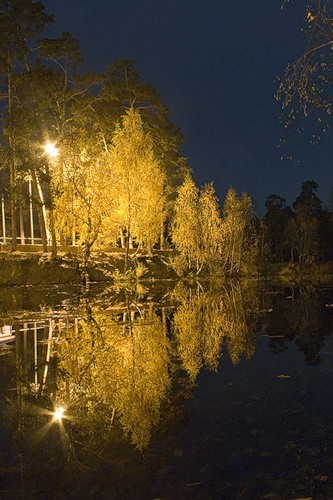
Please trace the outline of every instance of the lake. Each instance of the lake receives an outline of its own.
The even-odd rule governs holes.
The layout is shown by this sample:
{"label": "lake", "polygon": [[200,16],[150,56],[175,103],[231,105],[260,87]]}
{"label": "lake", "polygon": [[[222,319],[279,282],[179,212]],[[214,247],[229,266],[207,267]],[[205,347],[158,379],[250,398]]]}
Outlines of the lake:
{"label": "lake", "polygon": [[51,499],[299,499],[333,499],[333,420],[332,416],[333,342],[333,288],[329,285],[314,285],[309,282],[296,286],[253,281],[235,282],[203,281],[189,284],[172,282],[162,283],[92,286],[88,292],[76,287],[24,287],[2,288],[0,296],[0,498]]}

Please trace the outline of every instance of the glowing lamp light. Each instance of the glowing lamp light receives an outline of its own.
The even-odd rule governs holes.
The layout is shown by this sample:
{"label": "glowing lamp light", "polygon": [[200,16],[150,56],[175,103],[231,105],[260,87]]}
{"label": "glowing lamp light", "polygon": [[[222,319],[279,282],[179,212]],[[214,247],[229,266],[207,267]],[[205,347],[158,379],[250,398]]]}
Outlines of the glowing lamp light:
{"label": "glowing lamp light", "polygon": [[60,420],[62,419],[64,412],[65,411],[63,407],[59,407],[55,409],[54,416],[55,420],[61,421]]}
{"label": "glowing lamp light", "polygon": [[55,143],[46,143],[43,148],[45,152],[49,157],[54,158],[58,156],[59,152],[58,148],[55,145]]}

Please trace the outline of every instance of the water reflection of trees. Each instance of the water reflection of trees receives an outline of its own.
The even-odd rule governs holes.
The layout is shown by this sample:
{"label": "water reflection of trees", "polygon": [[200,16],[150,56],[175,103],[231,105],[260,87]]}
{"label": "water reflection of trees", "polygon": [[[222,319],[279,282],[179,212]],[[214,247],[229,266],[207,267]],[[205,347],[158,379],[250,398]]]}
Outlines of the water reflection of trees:
{"label": "water reflection of trees", "polygon": [[307,365],[315,365],[319,364],[321,360],[319,352],[325,344],[325,337],[331,334],[331,316],[329,310],[325,306],[325,289],[318,288],[309,283],[296,287],[280,287],[280,289],[266,290],[266,306],[272,308],[272,313],[268,316],[265,329],[270,338],[269,346],[272,352],[281,353],[288,348],[289,343],[293,341],[304,354]]}
{"label": "water reflection of trees", "polygon": [[204,366],[211,370],[217,370],[222,352],[223,345],[225,344],[232,362],[236,365],[242,357],[251,358],[255,350],[256,325],[259,306],[259,299],[257,293],[250,293],[249,289],[242,287],[237,281],[219,287],[211,283],[206,291],[199,285],[195,288],[186,288],[181,285],[174,293],[180,304],[174,316],[174,334],[177,341],[180,358],[191,379],[195,380],[200,370]]}
{"label": "water reflection of trees", "polygon": [[115,415],[119,416],[120,424],[133,443],[141,450],[148,445],[152,430],[159,422],[161,404],[166,395],[170,385],[168,343],[162,321],[154,312],[141,311],[128,305],[128,309],[120,314],[118,319],[99,311],[91,311],[87,317],[78,319],[61,337],[56,352],[59,359],[58,384],[57,398],[68,406],[70,411],[82,427],[96,428],[100,435],[102,428],[106,434],[113,424]]}
{"label": "water reflection of trees", "polygon": [[73,440],[93,447],[97,453],[102,453],[106,443],[121,429],[138,450],[147,448],[154,432],[160,425],[162,413],[167,413],[172,390],[187,386],[186,376],[191,387],[202,369],[217,371],[224,349],[228,354],[233,364],[239,363],[242,358],[249,359],[253,356],[264,311],[271,311],[265,315],[265,332],[270,336],[269,345],[272,351],[281,352],[288,347],[289,342],[294,341],[305,354],[307,364],[317,364],[320,360],[318,353],[324,343],[325,334],[330,331],[330,322],[317,290],[309,286],[296,289],[260,290],[258,285],[237,282],[224,283],[208,282],[193,285],[178,284],[165,304],[140,300],[140,295],[126,293],[121,295],[121,301],[92,301],[83,297],[76,316],[73,309],[62,319],[60,314],[47,320],[43,335],[39,340],[38,352],[45,352],[36,372],[35,361],[27,351],[30,345],[25,333],[16,337],[16,376],[20,407],[30,408],[32,399],[51,409],[57,404],[63,405],[71,419]]}
{"label": "water reflection of trees", "polygon": [[[10,409],[10,421],[16,421],[21,435],[38,432],[38,441],[41,437],[40,429],[50,418],[55,407],[62,405],[69,420],[64,420],[67,435],[67,453],[69,457],[81,457],[90,453],[103,454],[106,444],[122,430],[139,451],[147,449],[153,433],[160,425],[162,413],[168,413],[168,401],[182,401],[170,395],[172,390],[185,395],[203,367],[216,372],[225,345],[234,364],[244,357],[250,358],[254,352],[256,324],[258,313],[258,295],[249,288],[242,288],[239,283],[193,285],[178,285],[166,304],[140,301],[138,295],[125,293],[121,297],[121,302],[93,300],[83,297],[76,312],[71,305],[70,310],[50,316],[38,333],[33,333],[34,342],[30,342],[27,331],[17,335],[15,352],[17,401]],[[163,415],[163,422],[171,420]],[[16,325],[17,332],[23,329]]]}
{"label": "water reflection of trees", "polygon": [[171,298],[177,305],[174,315],[158,304],[151,304],[142,308],[135,301],[127,300],[127,304],[118,310],[103,310],[99,307],[93,308],[87,303],[85,316],[77,319],[63,331],[59,330],[55,353],[58,359],[57,398],[63,404],[67,404],[70,412],[82,428],[97,430],[99,436],[107,436],[115,420],[119,420],[121,426],[134,445],[141,451],[147,447],[154,429],[158,427],[163,403],[175,379],[170,360],[181,359],[181,365],[193,383],[201,368],[205,367],[212,371],[216,370],[225,344],[233,363],[238,363],[242,356],[249,358],[254,354],[256,325],[258,314],[258,294],[250,287],[241,287],[238,282],[222,286],[216,283],[204,286],[199,284],[192,286],[178,285]]}
{"label": "water reflection of trees", "polygon": [[[323,292],[307,285],[299,288],[269,288],[250,283],[217,283],[204,282],[190,285],[181,282],[172,293],[162,294],[163,302],[130,292],[122,292],[117,299],[104,295],[98,299],[82,297],[77,307],[71,302],[68,308],[42,317],[41,324],[23,319],[12,327],[19,332],[7,363],[0,364],[0,373],[6,375],[5,368],[13,379],[12,384],[18,390],[10,392],[12,401],[7,410],[8,420],[16,429],[22,461],[23,472],[16,467],[12,474],[28,478],[25,484],[37,484],[41,473],[47,475],[51,463],[54,473],[54,482],[62,478],[64,462],[69,476],[75,473],[80,477],[96,470],[114,467],[120,455],[126,465],[137,449],[150,457],[162,436],[164,447],[177,426],[183,427],[187,412],[183,407],[184,399],[190,395],[201,369],[216,371],[223,362],[223,354],[225,350],[234,364],[252,357],[263,320],[271,351],[281,352],[293,341],[305,354],[307,364],[319,363],[318,353],[331,329],[331,309],[322,305],[330,299],[322,296]],[[65,417],[62,426],[51,421],[55,405],[65,406]],[[130,446],[123,438],[124,432],[134,446]]]}

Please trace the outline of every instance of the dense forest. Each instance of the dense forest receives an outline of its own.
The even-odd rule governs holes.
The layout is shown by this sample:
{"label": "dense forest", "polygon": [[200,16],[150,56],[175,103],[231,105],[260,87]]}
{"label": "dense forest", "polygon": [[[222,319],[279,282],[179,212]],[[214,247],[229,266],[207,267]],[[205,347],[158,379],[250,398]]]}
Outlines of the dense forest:
{"label": "dense forest", "polygon": [[224,201],[220,204],[212,184],[197,187],[186,159],[181,154],[182,135],[178,127],[170,122],[167,109],[154,88],[142,80],[133,61],[123,60],[112,62],[102,74],[84,73],[79,42],[66,32],[55,39],[46,38],[44,34],[48,26],[54,22],[53,16],[46,13],[42,3],[29,0],[0,1],[0,88],[2,125],[0,151],[1,163],[2,227],[1,242],[10,244],[10,249],[16,251],[19,243],[41,243],[44,252],[51,247],[53,256],[57,254],[59,246],[79,246],[88,260],[91,250],[120,247],[127,253],[132,248],[150,253],[155,249],[175,249],[179,252],[173,263],[179,274],[207,272],[214,273],[218,267],[230,275],[253,270],[262,262],[297,262],[304,266],[320,261],[330,261],[333,257],[333,218],[316,194],[318,186],[314,180],[304,182],[291,208],[279,194],[272,194],[267,199],[265,216],[260,220],[248,193],[237,194],[231,186]]}

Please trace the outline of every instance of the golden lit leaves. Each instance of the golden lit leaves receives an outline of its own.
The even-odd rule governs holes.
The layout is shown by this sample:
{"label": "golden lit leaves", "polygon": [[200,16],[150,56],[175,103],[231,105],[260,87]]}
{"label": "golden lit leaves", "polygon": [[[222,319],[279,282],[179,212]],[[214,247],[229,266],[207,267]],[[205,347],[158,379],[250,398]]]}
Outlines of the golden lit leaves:
{"label": "golden lit leaves", "polygon": [[199,193],[192,178],[188,174],[183,183],[179,189],[174,209],[174,216],[172,224],[172,240],[178,250],[187,260],[189,269],[190,268],[197,263],[199,257],[200,228],[198,223],[199,209],[198,211]]}
{"label": "golden lit leaves", "polygon": [[206,185],[200,190],[199,203],[199,223],[201,228],[200,247],[200,258],[203,263],[206,263],[211,266],[217,260],[219,260],[222,246],[222,220],[218,200],[215,194],[215,190],[212,183]]}
{"label": "golden lit leaves", "polygon": [[211,289],[207,291],[189,289],[188,294],[181,288],[177,294],[181,303],[174,316],[174,334],[177,341],[180,359],[191,380],[195,381],[201,368],[205,366],[210,370],[217,370],[222,351],[223,340],[225,342],[231,359],[234,364],[238,363],[242,356],[249,358],[254,354],[254,341],[252,333],[253,319],[248,316],[247,311],[258,306],[253,302],[254,297],[247,297],[245,301],[241,287],[238,283],[231,283],[230,286],[215,290]]}
{"label": "golden lit leaves", "polygon": [[91,317],[84,320],[76,320],[75,324],[66,332],[66,336],[59,344],[60,367],[63,378],[59,380],[59,390],[62,396],[71,401],[71,411],[76,413],[81,424],[91,425],[95,418],[99,419],[100,428],[108,428],[112,423],[111,415],[115,411],[125,432],[129,435],[132,442],[141,450],[148,445],[152,431],[159,423],[161,404],[170,386],[168,344],[163,326],[159,318],[154,315],[148,319],[144,318],[134,319],[125,315],[125,322],[117,322],[100,312],[95,318]]}
{"label": "golden lit leaves", "polygon": [[164,213],[166,175],[155,157],[153,140],[150,133],[146,131],[139,112],[133,109],[129,109],[114,133],[113,146],[109,157],[113,187],[112,192],[116,207],[114,215],[115,224],[124,229],[139,243],[143,243],[149,248],[157,241]]}
{"label": "golden lit leaves", "polygon": [[223,302],[221,301],[219,296],[215,296],[208,293],[200,292],[196,293],[190,289],[187,297],[183,296],[182,304],[178,308],[174,316],[174,333],[177,340],[179,353],[184,368],[189,375],[192,381],[195,381],[200,370],[204,365],[211,370],[216,370],[221,355],[222,341],[225,332],[223,328],[224,320]]}
{"label": "golden lit leaves", "polygon": [[227,194],[223,208],[223,218],[222,227],[223,241],[222,254],[224,262],[224,266],[228,269],[231,274],[239,273],[248,245],[255,245],[254,227],[253,222],[255,215],[251,199],[245,192],[239,198],[234,190],[230,188]]}
{"label": "golden lit leaves", "polygon": [[111,209],[113,205],[110,195],[110,176],[108,172],[108,166],[103,148],[93,140],[87,130],[79,129],[61,144],[59,156],[53,166],[52,184],[55,194],[55,217],[58,237],[61,242],[75,241],[80,244],[84,242],[90,244],[95,241],[101,230],[103,220],[107,209]]}
{"label": "golden lit leaves", "polygon": [[168,350],[163,328],[158,318],[154,317],[152,323],[147,323],[143,320],[139,321],[132,325],[126,340],[126,351],[121,358],[122,362],[123,375],[119,382],[116,395],[116,407],[120,414],[121,423],[126,433],[130,435],[132,441],[139,449],[143,449],[148,445],[153,428],[157,426],[160,418],[160,407],[170,384],[168,369]]}
{"label": "golden lit leaves", "polygon": [[306,45],[297,59],[293,62],[288,64],[281,79],[275,96],[277,100],[281,100],[283,113],[284,126],[298,133],[305,128],[301,125],[305,117],[313,117],[313,122],[315,141],[318,133],[327,132],[330,128],[330,117],[332,110],[331,76],[332,60],[332,11],[331,2],[320,1],[312,3],[311,8],[307,7],[306,14]]}
{"label": "golden lit leaves", "polygon": [[180,273],[186,271],[184,264],[186,258],[188,270],[195,269],[198,275],[204,266],[212,272],[221,272],[222,267],[230,274],[238,273],[244,260],[253,260],[256,248],[256,242],[254,222],[255,215],[251,198],[245,193],[239,198],[233,189],[229,189],[223,209],[223,213],[221,214],[213,185],[209,184],[199,190],[191,177],[188,174],[178,192],[178,197],[175,203],[172,225],[172,240],[180,254],[180,258],[175,261],[175,270]]}
{"label": "golden lit leaves", "polygon": [[223,345],[227,347],[232,362],[236,364],[243,357],[251,357],[254,351],[254,338],[256,314],[252,311],[259,311],[257,295],[252,293],[253,288],[243,290],[237,282],[224,283],[212,282],[190,287],[182,281],[169,299],[172,305],[171,309],[156,307],[152,302],[133,303],[126,293],[121,304],[112,300],[106,303],[100,302],[93,307],[85,298],[80,309],[81,317],[70,318],[60,322],[55,329],[57,340],[53,345],[57,368],[51,397],[64,407],[77,433],[87,446],[103,449],[103,445],[120,426],[133,444],[141,451],[147,447],[154,432],[160,424],[162,408],[167,402],[173,379],[177,383],[184,381],[184,374],[180,374],[179,367],[188,374],[184,382],[195,382],[202,367],[217,372],[222,354]]}
{"label": "golden lit leaves", "polygon": [[306,17],[308,22],[311,22],[315,20],[315,16],[312,14],[310,10],[308,10],[307,15]]}

